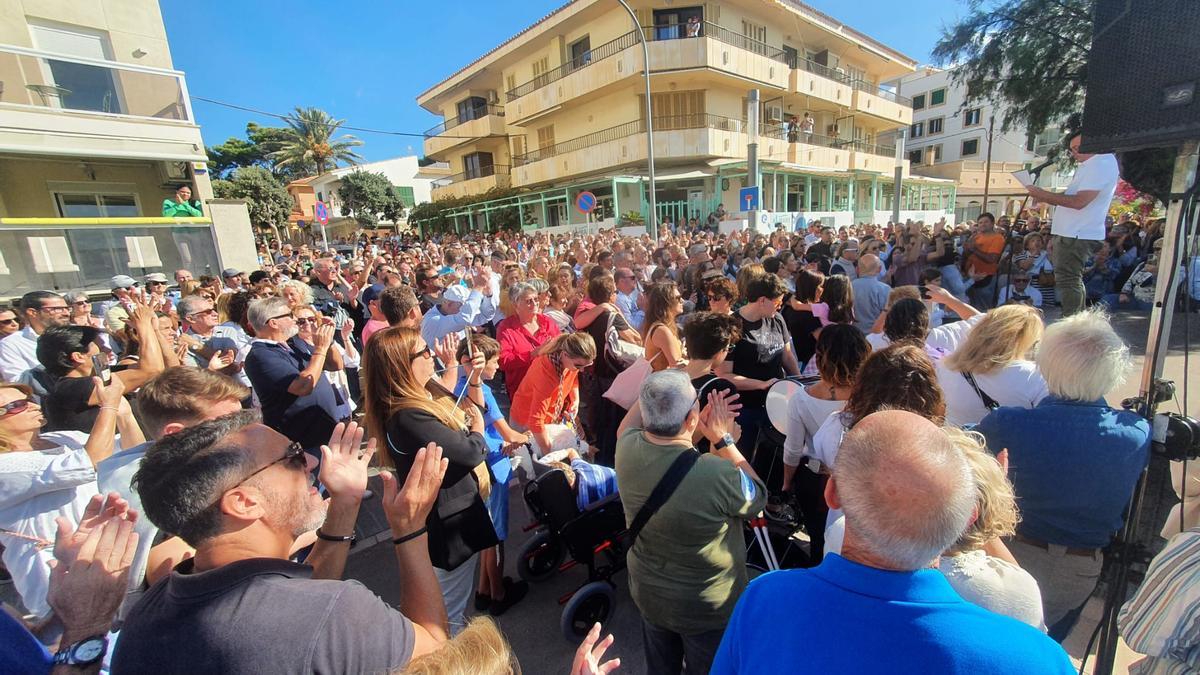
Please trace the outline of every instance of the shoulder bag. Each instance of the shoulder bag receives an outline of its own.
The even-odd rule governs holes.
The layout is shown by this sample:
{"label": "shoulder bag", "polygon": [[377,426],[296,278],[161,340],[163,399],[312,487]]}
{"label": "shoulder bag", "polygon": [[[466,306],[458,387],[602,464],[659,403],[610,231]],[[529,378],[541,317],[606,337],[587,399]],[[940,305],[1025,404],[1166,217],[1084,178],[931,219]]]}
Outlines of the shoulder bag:
{"label": "shoulder bag", "polygon": [[974,390],[985,406],[989,411],[997,409],[1000,405],[997,401],[988,395],[977,383],[974,377],[971,373],[964,372],[962,375]]}
{"label": "shoulder bag", "polygon": [[651,518],[670,498],[699,459],[699,453],[693,448],[689,448],[678,456],[652,490],[647,500],[638,512],[628,530],[628,550],[632,549],[640,532]]}

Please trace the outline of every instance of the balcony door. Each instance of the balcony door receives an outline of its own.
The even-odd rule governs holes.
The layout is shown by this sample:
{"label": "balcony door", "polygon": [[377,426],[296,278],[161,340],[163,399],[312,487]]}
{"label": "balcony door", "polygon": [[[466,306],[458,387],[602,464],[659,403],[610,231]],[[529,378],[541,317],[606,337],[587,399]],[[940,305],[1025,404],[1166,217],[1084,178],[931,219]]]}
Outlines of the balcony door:
{"label": "balcony door", "polygon": [[[111,68],[48,58],[42,61],[45,87],[37,92],[46,105],[73,110],[84,110],[109,113],[122,113],[121,97]],[[30,28],[34,46],[43,51],[88,59],[111,60],[111,48],[105,34],[80,27],[51,26],[31,24]]]}
{"label": "balcony door", "polygon": [[[654,22],[654,40],[675,39],[689,37],[687,26],[689,20],[694,16],[702,25],[704,20],[702,7],[686,7],[657,10],[653,12]],[[702,34],[702,30],[697,34]]]}
{"label": "balcony door", "polygon": [[494,175],[494,166],[492,154],[487,152],[479,152],[469,154],[463,157],[464,172],[466,180]]}
{"label": "balcony door", "polygon": [[458,122],[461,124],[487,116],[487,103],[486,99],[476,96],[471,96],[457,103],[457,110]]}

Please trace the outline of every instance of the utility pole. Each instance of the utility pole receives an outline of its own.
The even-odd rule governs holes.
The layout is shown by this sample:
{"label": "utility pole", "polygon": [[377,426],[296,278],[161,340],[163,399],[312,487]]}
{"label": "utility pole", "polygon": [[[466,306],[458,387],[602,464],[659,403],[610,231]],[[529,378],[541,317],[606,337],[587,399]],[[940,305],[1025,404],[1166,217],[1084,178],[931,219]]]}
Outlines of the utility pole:
{"label": "utility pole", "polygon": [[981,209],[981,213],[988,211],[988,201],[990,186],[991,163],[994,125],[994,114],[989,114],[989,125],[987,135],[987,144],[985,168],[985,181]]}
{"label": "utility pole", "polygon": [[759,185],[759,170],[758,151],[759,129],[760,106],[759,89],[751,89],[748,94],[747,102],[748,136],[749,140],[747,148],[747,187],[755,187]]}
{"label": "utility pole", "polygon": [[651,66],[647,40],[643,29],[635,13],[625,0],[617,0],[628,13],[632,20],[642,46],[644,62],[645,98],[645,111],[647,142],[649,190],[648,198],[649,206],[649,213],[647,217],[647,229],[652,239],[658,241],[658,224],[656,198],[656,189],[652,110],[651,85]]}
{"label": "utility pole", "polygon": [[894,183],[893,194],[892,222],[898,229],[900,225],[900,216],[903,174],[903,162],[906,130],[902,128],[898,130],[895,151]]}

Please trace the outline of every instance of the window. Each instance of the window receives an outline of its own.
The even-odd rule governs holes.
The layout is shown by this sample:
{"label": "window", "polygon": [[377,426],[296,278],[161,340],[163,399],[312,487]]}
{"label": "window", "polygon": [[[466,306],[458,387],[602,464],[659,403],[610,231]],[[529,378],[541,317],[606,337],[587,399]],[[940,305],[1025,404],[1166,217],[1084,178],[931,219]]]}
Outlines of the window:
{"label": "window", "polygon": [[693,17],[697,20],[696,37],[703,35],[703,11],[701,7],[692,7],[688,8],[654,10],[653,15],[655,31],[654,40],[677,39],[691,37],[687,24]]}
{"label": "window", "polygon": [[511,91],[517,88],[516,78],[514,74],[508,74],[505,79],[505,91]]}
{"label": "window", "polygon": [[514,135],[510,137],[512,141],[512,153],[513,157],[523,156],[526,152],[525,135]]}
{"label": "window", "polygon": [[910,130],[910,138],[920,138],[924,136],[924,122],[916,122],[911,125]]}
{"label": "window", "polygon": [[940,89],[937,89],[930,92],[930,106],[934,106],[944,104],[946,92],[945,87]]}
{"label": "window", "polygon": [[974,108],[965,111],[963,127],[967,127],[979,125],[981,121],[981,108]]}
{"label": "window", "polygon": [[912,106],[913,110],[920,110],[925,108],[926,96],[925,94],[920,94],[912,97]]}
{"label": "window", "polygon": [[542,87],[549,83],[549,81],[545,74],[549,69],[548,64],[548,57],[543,57],[532,64],[533,79],[536,87]]}
{"label": "window", "polygon": [[937,144],[930,147],[932,158],[929,163],[936,163],[942,161],[942,144]]}
{"label": "window", "polygon": [[457,103],[457,119],[460,124],[470,121],[483,118],[488,114],[487,109],[487,102],[483,97],[472,96]]}
{"label": "window", "polygon": [[[691,90],[687,91],[665,92],[652,94],[652,106],[654,113],[654,124],[655,130],[673,130],[695,128],[703,123],[703,116],[706,110],[705,105],[705,90]],[[644,103],[640,103],[639,107],[644,115]]]}
{"label": "window", "polygon": [[491,153],[483,152],[477,152],[463,156],[463,162],[465,178],[466,180],[494,175],[494,161]]}
{"label": "window", "polygon": [[977,155],[979,151],[979,139],[969,139],[962,142],[961,151],[961,156],[970,156]]}
{"label": "window", "polygon": [[767,47],[766,43],[767,35],[766,27],[743,19],[742,24],[742,33],[747,39],[742,47],[748,50],[757,52],[765,55]]}
{"label": "window", "polygon": [[539,150],[544,150],[554,145],[555,145],[554,125],[549,125],[537,129],[538,146]]}
{"label": "window", "polygon": [[[45,101],[48,105],[74,110],[83,110],[110,113],[124,113],[120,93],[113,75],[114,71],[105,67],[52,59],[45,59],[41,73],[45,83],[63,92]],[[80,27],[73,27],[30,24],[30,28],[35,47],[49,52],[99,60],[109,60],[112,50],[108,37],[103,33]]]}
{"label": "window", "polygon": [[922,162],[923,150],[919,149],[913,150],[908,150],[908,159],[912,165],[920,165]]}
{"label": "window", "polygon": [[405,208],[411,208],[416,205],[415,200],[414,189],[410,186],[397,186],[396,191],[397,195]]}
{"label": "window", "polygon": [[55,197],[61,216],[67,218],[77,217],[84,218],[107,217],[137,217],[141,215],[138,209],[135,194],[82,193],[55,193]]}
{"label": "window", "polygon": [[943,126],[944,118],[938,117],[939,118],[934,118],[927,121],[927,132],[929,135],[938,134],[943,131]]}
{"label": "window", "polygon": [[588,65],[592,60],[590,44],[590,36],[581,39],[573,43],[569,47],[570,61],[572,69],[582,67]]}

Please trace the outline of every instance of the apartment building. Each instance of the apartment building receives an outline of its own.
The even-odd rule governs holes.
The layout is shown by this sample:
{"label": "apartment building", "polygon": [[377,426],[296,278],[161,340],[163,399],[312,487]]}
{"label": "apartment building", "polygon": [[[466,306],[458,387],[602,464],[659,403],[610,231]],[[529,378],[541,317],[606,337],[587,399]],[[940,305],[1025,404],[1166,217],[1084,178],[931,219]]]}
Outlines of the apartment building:
{"label": "apartment building", "polygon": [[[953,71],[926,66],[891,83],[912,102],[913,118],[906,135],[905,153],[914,174],[952,180],[958,185],[955,209],[957,220],[974,219],[984,210],[997,214],[1016,214],[1028,192],[1011,175],[1013,171],[1027,169],[1044,161],[1048,148],[1059,140],[1056,132],[1047,132],[1036,138],[1023,129],[1001,130],[1004,109],[987,100],[968,101],[965,84],[955,84]],[[1072,172],[1060,173],[1052,167],[1044,171],[1039,184],[1049,189],[1064,187],[1069,184]],[[991,172],[987,171],[989,123],[994,123],[991,141]],[[988,185],[986,207],[983,202],[985,180]]]}
{"label": "apartment building", "polygon": [[210,200],[212,195],[202,137],[191,108],[184,74],[175,70],[157,0],[97,0],[83,3],[51,0],[0,0],[0,295],[9,296],[38,288],[104,289],[113,274],[139,275],[187,266],[199,274],[255,262],[252,234],[242,204],[207,203],[203,218],[174,221],[162,219],[162,200],[173,196],[180,185],[191,187],[193,199]]}
{"label": "apartment building", "polygon": [[[731,0],[690,4],[668,0],[631,2],[649,47],[658,217],[702,219],[720,203],[735,212],[739,190],[747,181],[748,93],[757,88],[760,100],[759,149],[763,207],[777,213],[803,211],[838,224],[887,218],[892,208],[895,148],[878,142],[883,134],[912,123],[911,102],[882,83],[914,72],[914,60],[802,3],[791,0]],[[606,224],[629,212],[648,213],[647,150],[642,47],[629,15],[616,2],[577,0],[564,5],[418,96],[418,104],[444,120],[426,133],[425,156],[449,163],[454,174],[433,191],[434,200],[453,198],[461,205],[451,211],[461,227],[487,228],[495,210],[516,208],[525,227],[562,227],[585,221],[572,205],[577,194],[586,189],[598,197],[597,217]],[[907,212],[943,213],[955,202],[951,181],[909,175],[906,160],[900,206]]]}

